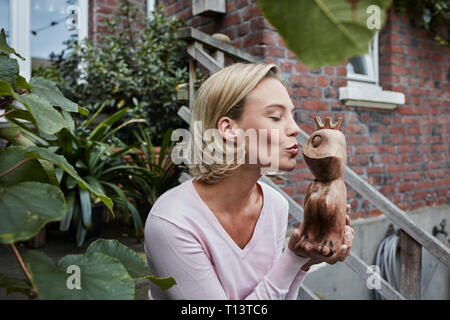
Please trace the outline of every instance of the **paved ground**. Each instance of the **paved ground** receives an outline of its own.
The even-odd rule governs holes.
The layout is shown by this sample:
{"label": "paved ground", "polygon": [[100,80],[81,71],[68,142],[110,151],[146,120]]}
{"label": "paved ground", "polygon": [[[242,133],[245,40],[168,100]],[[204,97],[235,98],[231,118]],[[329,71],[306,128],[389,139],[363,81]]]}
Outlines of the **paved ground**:
{"label": "paved ground", "polygon": [[[69,234],[47,229],[47,238],[45,247],[37,249],[31,249],[26,247],[25,243],[18,243],[16,246],[21,255],[30,250],[38,250],[44,253],[56,261],[68,254],[79,254],[85,252],[89,244],[85,243],[81,248],[77,247],[74,241],[70,239]],[[102,238],[115,239],[131,248],[138,253],[141,257],[145,259],[145,255],[143,246],[143,242],[139,243],[133,236],[131,230],[128,232],[114,224],[109,224],[104,228]],[[6,246],[0,245],[0,273],[10,277],[23,278],[25,277],[20,267],[10,246]],[[135,294],[136,299],[141,300],[147,300],[148,280],[136,281]],[[18,293],[13,293],[7,296],[5,289],[0,288],[0,300],[16,300],[29,299],[25,296]]]}

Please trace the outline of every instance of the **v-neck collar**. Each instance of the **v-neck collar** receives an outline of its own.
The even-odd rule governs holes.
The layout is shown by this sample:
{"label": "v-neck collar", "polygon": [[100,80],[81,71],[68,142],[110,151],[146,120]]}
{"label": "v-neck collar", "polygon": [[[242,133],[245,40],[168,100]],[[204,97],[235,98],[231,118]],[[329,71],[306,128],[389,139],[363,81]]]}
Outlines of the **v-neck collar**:
{"label": "v-neck collar", "polygon": [[188,182],[194,193],[197,199],[201,204],[209,212],[208,217],[212,222],[218,230],[220,232],[225,235],[226,238],[243,259],[246,256],[256,240],[254,239],[257,237],[257,233],[260,227],[262,218],[264,218],[267,205],[266,203],[267,197],[263,184],[257,181],[262,191],[263,197],[263,205],[254,228],[252,236],[250,240],[242,250],[235,241],[231,237],[222,225],[216,216],[208,206],[202,199],[193,184],[194,177],[188,181]]}

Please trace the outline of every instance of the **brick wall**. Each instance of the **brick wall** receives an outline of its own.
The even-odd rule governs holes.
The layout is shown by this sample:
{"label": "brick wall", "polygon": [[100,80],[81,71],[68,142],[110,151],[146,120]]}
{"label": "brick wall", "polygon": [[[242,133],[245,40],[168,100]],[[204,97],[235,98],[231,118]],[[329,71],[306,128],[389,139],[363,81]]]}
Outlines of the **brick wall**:
{"label": "brick wall", "polygon": [[[347,107],[338,100],[339,87],[346,86],[346,63],[314,69],[309,68],[299,63],[294,54],[286,48],[281,38],[269,23],[263,17],[254,0],[226,0],[227,15],[212,17],[192,16],[191,0],[161,0],[168,15],[175,15],[192,26],[210,34],[218,32],[227,34],[235,46],[257,56],[263,57],[266,62],[277,64],[290,87],[289,92],[296,108],[295,117],[300,127],[310,135],[314,130],[313,114],[340,116],[344,118],[343,130],[347,138],[348,150],[348,165],[403,210],[411,210],[426,206],[440,205],[448,201],[448,188],[450,181],[448,176],[449,112],[450,90],[449,77],[450,50],[439,45],[425,32],[411,26],[406,17],[397,17],[392,9],[388,13],[388,19],[379,37],[379,62],[380,84],[385,90],[403,92],[406,97],[406,104],[390,111],[360,107]],[[303,160],[299,154],[296,169],[288,175],[288,181],[281,187],[301,205],[308,185],[312,177]],[[382,214],[348,186],[348,200],[352,207],[351,218],[374,216]]]}
{"label": "brick wall", "polygon": [[[117,13],[117,8],[119,4],[119,0],[89,0],[89,37],[94,40],[94,43],[100,47],[102,43],[102,35],[107,34],[107,29],[105,21],[106,17],[112,20]],[[146,0],[132,0],[130,1],[140,9],[139,19],[132,25],[133,30],[138,30],[143,28],[142,22],[146,16]]]}

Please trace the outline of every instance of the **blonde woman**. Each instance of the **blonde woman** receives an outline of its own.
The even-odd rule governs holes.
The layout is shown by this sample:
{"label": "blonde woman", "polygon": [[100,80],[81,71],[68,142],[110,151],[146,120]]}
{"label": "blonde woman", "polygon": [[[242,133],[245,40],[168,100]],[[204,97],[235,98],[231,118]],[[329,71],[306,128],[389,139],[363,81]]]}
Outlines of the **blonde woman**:
{"label": "blonde woman", "polygon": [[[160,277],[173,276],[177,284],[165,292],[151,283],[149,293],[149,299],[296,299],[300,286],[310,265],[322,262],[333,264],[344,259],[349,255],[353,239],[353,229],[347,226],[345,244],[331,256],[327,257],[296,249],[295,245],[299,240],[298,228],[292,233],[287,248],[283,251],[288,218],[288,201],[275,189],[259,180],[265,169],[287,171],[295,169],[298,150],[296,138],[299,128],[293,118],[294,106],[275,65],[269,64],[244,64],[238,63],[225,68],[209,77],[198,91],[191,112],[190,172],[193,178],[171,189],[158,198],[148,216],[145,227],[145,248],[150,272]],[[216,132],[216,139],[195,139],[208,129]],[[203,132],[198,132],[195,124],[201,124]],[[256,133],[256,140],[251,140],[252,135],[246,132]],[[204,152],[212,149],[211,145],[217,152]]]}

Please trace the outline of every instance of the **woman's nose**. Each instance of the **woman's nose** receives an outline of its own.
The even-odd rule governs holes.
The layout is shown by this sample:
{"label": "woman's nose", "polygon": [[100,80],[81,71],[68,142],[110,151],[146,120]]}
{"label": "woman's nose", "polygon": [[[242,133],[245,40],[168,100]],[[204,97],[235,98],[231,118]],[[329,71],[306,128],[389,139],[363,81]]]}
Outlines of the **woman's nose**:
{"label": "woman's nose", "polygon": [[297,124],[294,118],[295,117],[291,117],[290,122],[289,120],[288,136],[297,136],[300,132],[300,128]]}

